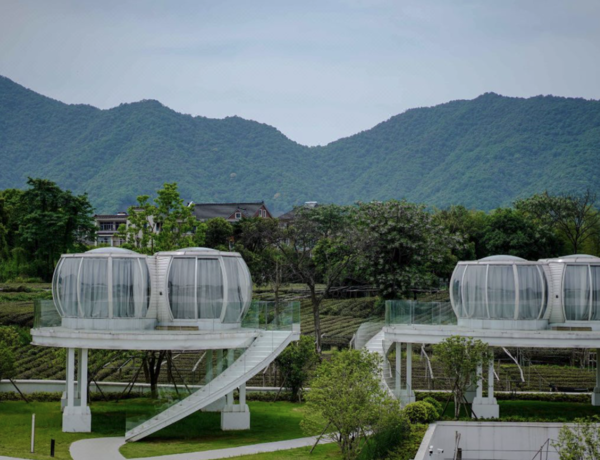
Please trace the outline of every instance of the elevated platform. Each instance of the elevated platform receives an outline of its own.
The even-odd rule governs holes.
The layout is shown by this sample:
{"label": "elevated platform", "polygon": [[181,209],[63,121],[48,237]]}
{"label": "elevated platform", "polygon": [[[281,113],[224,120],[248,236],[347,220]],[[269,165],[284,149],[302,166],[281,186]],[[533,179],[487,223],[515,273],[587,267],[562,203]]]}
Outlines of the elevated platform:
{"label": "elevated platform", "polygon": [[247,348],[259,335],[261,331],[246,328],[230,329],[225,329],[217,331],[197,330],[152,330],[120,331],[85,331],[69,329],[60,327],[52,328],[45,327],[31,330],[33,345],[64,348],[119,350],[190,350],[213,349]]}

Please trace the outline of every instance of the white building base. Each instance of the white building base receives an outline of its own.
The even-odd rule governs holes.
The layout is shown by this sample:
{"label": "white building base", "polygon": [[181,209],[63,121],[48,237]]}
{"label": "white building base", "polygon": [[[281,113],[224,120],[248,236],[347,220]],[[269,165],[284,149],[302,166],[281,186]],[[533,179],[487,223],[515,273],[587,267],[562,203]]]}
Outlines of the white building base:
{"label": "white building base", "polygon": [[250,412],[247,404],[242,405],[236,405],[226,406],[221,413],[221,428],[223,431],[246,430],[250,429]]}
{"label": "white building base", "polygon": [[490,398],[486,397],[482,398],[476,397],[473,401],[472,406],[472,410],[475,415],[478,419],[490,419],[499,418],[499,406],[497,402],[496,398]]}
{"label": "white building base", "polygon": [[62,430],[64,432],[91,432],[91,412],[88,406],[83,407],[79,406],[71,407],[66,406],[63,413]]}

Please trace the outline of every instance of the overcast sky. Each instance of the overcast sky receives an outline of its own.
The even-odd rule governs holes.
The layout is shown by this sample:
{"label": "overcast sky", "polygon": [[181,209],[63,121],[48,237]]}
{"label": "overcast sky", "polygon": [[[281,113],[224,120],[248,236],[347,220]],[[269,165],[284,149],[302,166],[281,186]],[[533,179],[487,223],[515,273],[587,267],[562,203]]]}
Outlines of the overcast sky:
{"label": "overcast sky", "polygon": [[409,108],[434,105],[456,99],[471,99],[485,92],[524,97],[545,94],[600,99],[600,0],[588,0],[388,1],[384,0],[162,1],[0,0],[0,73],[40,93],[68,103],[87,103],[104,109],[143,99],[156,99],[176,111],[217,118],[234,115],[273,125],[293,140],[306,145],[324,144],[369,128]]}

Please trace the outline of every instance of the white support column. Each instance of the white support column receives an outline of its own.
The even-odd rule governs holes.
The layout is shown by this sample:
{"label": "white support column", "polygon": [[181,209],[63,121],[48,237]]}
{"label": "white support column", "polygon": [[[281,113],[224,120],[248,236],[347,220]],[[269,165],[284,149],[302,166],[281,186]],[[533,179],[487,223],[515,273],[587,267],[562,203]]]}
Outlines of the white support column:
{"label": "white support column", "polygon": [[492,359],[488,367],[488,393],[487,397],[490,404],[493,404],[495,399],[494,396],[494,364]]}
{"label": "white support column", "polygon": [[401,389],[401,365],[402,361],[401,359],[402,345],[400,342],[396,342],[395,347],[396,356],[395,361],[396,365],[395,380],[395,393],[396,397],[399,397]]}
{"label": "white support column", "polygon": [[600,349],[596,349],[596,384],[594,388],[592,393],[592,397],[591,401],[593,406],[600,406]]}
{"label": "white support column", "polygon": [[407,390],[412,393],[412,343],[407,343],[407,347],[406,368],[406,382]]}
{"label": "white support column", "polygon": [[68,384],[69,380],[69,375],[71,375],[74,371],[72,367],[73,364],[70,363],[69,358],[69,349],[67,349],[66,368],[65,386],[65,390],[62,395],[61,402],[61,411],[63,411],[68,404],[68,400],[69,388]]}
{"label": "white support column", "polygon": [[[250,429],[250,412],[247,404],[246,403],[246,384],[244,383],[239,388],[239,404],[234,404],[234,396],[232,392],[226,396],[226,404],[221,413],[221,429],[225,431],[234,430],[245,430]],[[227,363],[228,367],[232,365],[234,361],[234,349],[228,350],[227,357]]]}
{"label": "white support column", "polygon": [[67,348],[67,368],[68,372],[66,376],[67,390],[67,407],[74,407],[74,401],[75,397],[74,393],[75,389],[74,383],[75,363],[75,349],[71,348]]}
{"label": "white support column", "polygon": [[76,405],[81,405],[81,394],[82,372],[82,359],[83,349],[77,349],[77,382],[75,402]]}
{"label": "white support column", "polygon": [[78,381],[80,400],[80,407],[87,407],[88,399],[88,349],[80,349],[80,358],[78,364],[80,372],[80,376]]}
{"label": "white support column", "polygon": [[63,412],[63,419],[62,426],[63,432],[91,432],[91,413],[87,403],[87,379],[88,349],[78,350],[78,392],[80,397],[76,406],[75,393],[75,349],[69,348],[67,351],[67,373],[66,377],[67,383],[67,404]]}
{"label": "white support column", "polygon": [[239,405],[242,406],[246,405],[246,383],[245,383],[239,387]]}
{"label": "white support column", "polygon": [[407,343],[406,346],[406,387],[400,391],[400,400],[403,405],[409,404],[416,401],[415,395],[412,389],[412,343]]}
{"label": "white support column", "polygon": [[472,411],[477,418],[490,419],[499,418],[499,406],[495,397],[493,396],[494,392],[494,365],[492,360],[488,366],[488,371],[487,376],[488,382],[488,394],[484,399],[483,394],[482,365],[479,365],[477,369],[477,385],[476,396],[473,400],[472,407]]}

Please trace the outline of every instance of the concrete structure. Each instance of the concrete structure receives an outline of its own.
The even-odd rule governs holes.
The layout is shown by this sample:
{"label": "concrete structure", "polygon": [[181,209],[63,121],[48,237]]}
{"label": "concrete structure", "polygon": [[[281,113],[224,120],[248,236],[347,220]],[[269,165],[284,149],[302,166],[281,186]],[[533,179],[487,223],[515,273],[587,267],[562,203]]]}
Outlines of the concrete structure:
{"label": "concrete structure", "polygon": [[[386,306],[386,324],[381,330],[373,333],[365,347],[380,354],[385,358],[382,370],[382,382],[404,405],[415,400],[412,384],[412,347],[439,343],[451,336],[471,337],[487,343],[490,347],[553,348],[600,348],[600,258],[582,255],[576,255],[533,262],[510,256],[494,256],[476,261],[458,262],[450,283],[451,302],[425,303],[410,301],[387,301]],[[475,417],[487,419],[499,417],[499,407],[494,396],[494,371],[492,362],[488,369],[478,369],[473,393],[469,397]],[[597,368],[596,383],[592,396],[592,404],[600,406],[600,368]],[[388,361],[387,356],[392,349],[396,350],[395,364]],[[406,350],[406,365],[402,366],[402,350]],[[402,376],[403,366],[406,370]]]}
{"label": "concrete structure", "polygon": [[430,426],[424,437],[414,460],[438,460],[454,458],[456,449],[461,448],[463,460],[511,460],[538,459],[558,460],[559,456],[555,449],[551,446],[551,442],[557,439],[560,428],[565,425],[559,423],[466,422],[439,422]]}
{"label": "concrete structure", "polygon": [[[227,429],[249,429],[251,416],[245,401],[246,381],[268,366],[289,343],[299,337],[299,305],[294,303],[276,308],[268,303],[251,302],[252,284],[248,268],[239,254],[203,248],[188,248],[147,257],[121,248],[99,248],[85,253],[64,255],[57,266],[52,283],[53,301],[36,301],[32,343],[39,346],[62,347],[67,349],[67,376],[63,404],[63,431],[91,431],[91,415],[87,402],[87,372],[88,350],[98,349],[121,350],[206,350],[206,372],[201,385],[184,400],[176,400],[159,414],[128,424],[127,441],[140,439],[173,423],[198,410],[218,410],[222,412],[222,428]],[[234,401],[233,394],[239,388],[239,405]]]}

